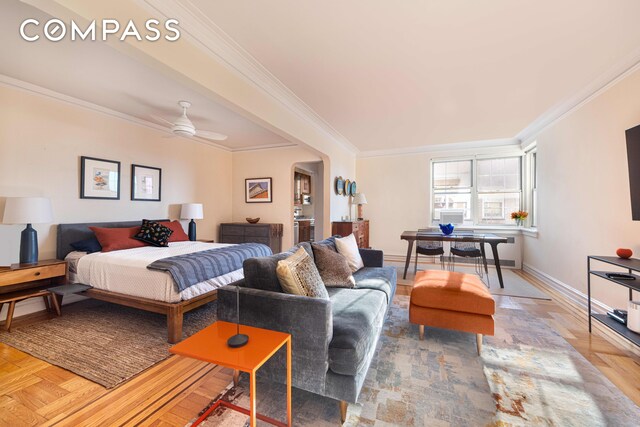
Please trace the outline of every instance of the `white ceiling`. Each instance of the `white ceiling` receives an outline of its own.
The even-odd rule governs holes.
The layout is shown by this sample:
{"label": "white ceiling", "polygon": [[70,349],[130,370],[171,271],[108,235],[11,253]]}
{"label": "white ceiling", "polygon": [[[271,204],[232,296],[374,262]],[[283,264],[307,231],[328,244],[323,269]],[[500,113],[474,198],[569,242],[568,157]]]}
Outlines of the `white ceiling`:
{"label": "white ceiling", "polygon": [[184,86],[160,73],[101,42],[85,43],[72,43],[66,39],[57,43],[27,43],[20,38],[18,31],[21,22],[27,18],[36,18],[43,22],[51,18],[41,11],[20,2],[3,0],[0,13],[0,74],[32,84],[142,120],[152,122],[151,115],[161,116],[171,121],[180,115],[181,109],[177,104],[178,100],[188,100],[193,104],[188,113],[197,128],[226,134],[230,137],[224,141],[215,141],[217,145],[233,150],[293,145],[290,142],[191,89]]}
{"label": "white ceiling", "polygon": [[640,0],[603,1],[599,0],[503,0],[481,1],[455,0],[349,0],[299,1],[191,0],[180,3],[211,20],[362,152],[471,141],[513,138],[546,113],[573,100],[598,80],[640,57]]}

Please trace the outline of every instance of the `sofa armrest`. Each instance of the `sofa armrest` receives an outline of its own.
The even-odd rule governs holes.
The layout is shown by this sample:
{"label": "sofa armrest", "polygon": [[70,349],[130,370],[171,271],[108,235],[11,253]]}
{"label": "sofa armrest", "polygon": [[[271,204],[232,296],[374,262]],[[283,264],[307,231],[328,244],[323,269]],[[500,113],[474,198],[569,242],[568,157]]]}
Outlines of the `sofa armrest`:
{"label": "sofa armrest", "polygon": [[364,263],[364,267],[383,267],[383,251],[379,250],[369,249],[360,248],[359,251]]}
{"label": "sofa armrest", "polygon": [[[314,392],[321,392],[324,388],[325,379],[328,366],[328,348],[333,336],[332,301],[322,299],[242,287],[240,287],[240,324],[289,333],[292,337],[292,345],[293,385]],[[218,320],[236,322],[236,288],[232,284],[218,289]],[[263,371],[276,381],[283,381],[286,362],[283,353],[276,356]]]}

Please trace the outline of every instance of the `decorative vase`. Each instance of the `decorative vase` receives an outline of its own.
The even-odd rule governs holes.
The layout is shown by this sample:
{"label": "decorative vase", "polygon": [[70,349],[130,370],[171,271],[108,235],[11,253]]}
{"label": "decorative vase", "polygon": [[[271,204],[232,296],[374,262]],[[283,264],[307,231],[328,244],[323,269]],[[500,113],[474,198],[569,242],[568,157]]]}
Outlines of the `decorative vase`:
{"label": "decorative vase", "polygon": [[616,252],[617,256],[621,258],[626,259],[630,258],[633,254],[632,250],[627,248],[618,248]]}
{"label": "decorative vase", "polygon": [[441,230],[444,235],[448,235],[452,234],[454,230],[454,226],[450,223],[448,224],[439,224],[439,226]]}
{"label": "decorative vase", "polygon": [[524,220],[522,219],[516,219],[516,225],[520,227],[524,225]]}

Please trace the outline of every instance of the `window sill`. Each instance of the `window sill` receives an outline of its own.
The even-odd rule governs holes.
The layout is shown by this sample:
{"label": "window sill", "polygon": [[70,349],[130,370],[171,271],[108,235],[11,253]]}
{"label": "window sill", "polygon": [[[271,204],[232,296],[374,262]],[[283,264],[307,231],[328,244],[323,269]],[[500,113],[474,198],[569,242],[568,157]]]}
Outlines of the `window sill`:
{"label": "window sill", "polygon": [[[529,227],[523,227],[508,225],[462,225],[460,226],[455,226],[455,230],[467,230],[472,231],[476,230],[491,231],[502,234],[515,234],[513,235],[521,234],[526,236],[531,237],[537,238],[538,234],[537,228]],[[437,224],[428,228],[438,229]]]}

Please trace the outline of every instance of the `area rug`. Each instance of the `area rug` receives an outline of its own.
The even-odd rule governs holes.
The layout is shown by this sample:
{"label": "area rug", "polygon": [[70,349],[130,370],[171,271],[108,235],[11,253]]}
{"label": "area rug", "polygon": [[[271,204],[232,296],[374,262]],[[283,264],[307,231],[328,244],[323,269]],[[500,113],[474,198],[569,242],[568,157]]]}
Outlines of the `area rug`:
{"label": "area rug", "polygon": [[[503,268],[502,271],[504,284],[504,288],[500,288],[498,277],[495,268],[489,268],[489,280],[485,274],[483,279],[484,283],[489,283],[489,290],[494,295],[551,300],[550,296],[537,288],[519,275],[509,269]],[[407,274],[407,279],[399,280],[399,283],[410,285],[414,282],[413,265],[412,263]],[[471,274],[475,274],[475,268],[461,265],[456,265],[456,271]],[[400,266],[398,262],[386,263],[396,267],[398,276],[400,279],[404,271],[404,265]],[[424,268],[420,268],[418,271],[433,269],[434,270],[439,269],[439,265],[434,264]]]}
{"label": "area rug", "polygon": [[[15,328],[10,333],[3,330],[0,334],[0,341],[52,364],[63,368],[108,388],[114,387],[170,356],[168,350],[171,345],[167,341],[167,327],[166,316],[99,301],[89,300],[63,307],[62,316]],[[216,301],[185,314],[183,325],[183,336],[189,336],[216,321]]]}
{"label": "area rug", "polygon": [[[523,426],[636,426],[640,415],[640,409],[558,334],[541,321],[521,310],[500,308],[496,316],[496,337],[485,337],[482,357],[477,356],[474,335],[426,327],[426,340],[418,341],[418,327],[410,324],[407,319],[408,297],[396,296],[358,403],[349,405],[346,426]],[[337,401],[294,389],[293,398],[294,425],[335,426],[340,421]],[[258,381],[257,389],[258,411],[272,418],[285,420],[285,385]],[[237,417],[227,409],[219,409],[205,421],[204,426],[246,426],[248,417]],[[243,406],[248,407],[248,385],[246,377],[242,377],[240,384],[225,391],[225,398]]]}

